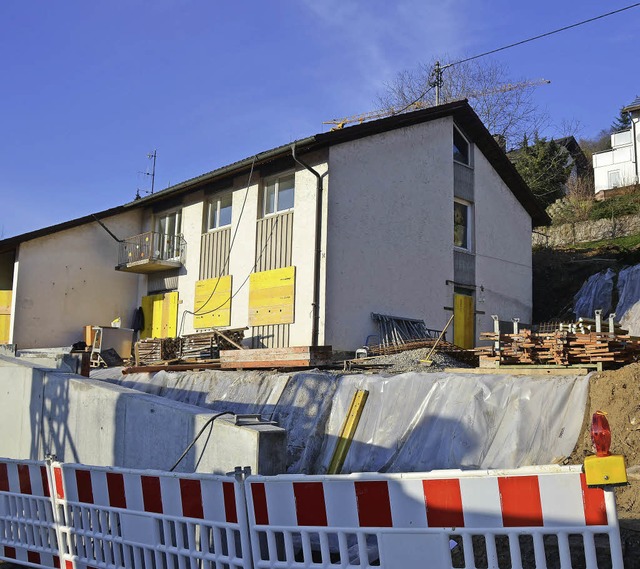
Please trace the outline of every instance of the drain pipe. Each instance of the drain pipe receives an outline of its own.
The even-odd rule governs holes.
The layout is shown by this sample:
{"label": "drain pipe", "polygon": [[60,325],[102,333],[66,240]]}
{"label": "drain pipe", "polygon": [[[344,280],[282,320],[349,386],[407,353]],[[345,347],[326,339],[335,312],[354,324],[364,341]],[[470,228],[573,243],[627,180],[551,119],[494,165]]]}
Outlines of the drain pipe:
{"label": "drain pipe", "polygon": [[312,340],[311,345],[316,348],[319,342],[320,300],[320,269],[321,253],[322,207],[323,185],[323,179],[327,172],[321,175],[313,168],[297,157],[295,144],[291,145],[292,156],[295,162],[302,166],[316,177],[316,205],[315,244],[314,263],[313,286],[312,311]]}

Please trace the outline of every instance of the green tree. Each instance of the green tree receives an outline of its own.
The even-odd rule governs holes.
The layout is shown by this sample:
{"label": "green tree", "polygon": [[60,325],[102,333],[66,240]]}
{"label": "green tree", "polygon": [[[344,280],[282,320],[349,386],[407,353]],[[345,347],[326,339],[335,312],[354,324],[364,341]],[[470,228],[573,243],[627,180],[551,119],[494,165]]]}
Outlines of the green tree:
{"label": "green tree", "polygon": [[631,118],[629,112],[624,112],[620,110],[619,116],[615,118],[611,126],[611,131],[613,132],[630,129],[632,125]]}
{"label": "green tree", "polygon": [[543,207],[547,207],[565,194],[567,180],[571,171],[571,166],[568,162],[568,155],[566,149],[551,140],[535,136],[533,144],[528,144],[525,138],[520,149],[512,159],[518,171],[530,188]]}

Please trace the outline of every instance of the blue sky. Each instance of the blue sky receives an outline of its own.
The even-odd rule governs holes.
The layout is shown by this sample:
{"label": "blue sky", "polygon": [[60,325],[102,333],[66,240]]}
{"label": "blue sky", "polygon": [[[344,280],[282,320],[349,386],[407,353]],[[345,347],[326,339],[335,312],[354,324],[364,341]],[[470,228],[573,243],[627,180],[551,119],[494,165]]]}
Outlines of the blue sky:
{"label": "blue sky", "polygon": [[[395,74],[445,52],[455,58],[479,53],[631,4],[632,0],[602,0],[514,2],[510,0],[260,0],[225,2],[218,0],[112,0],[106,3],[83,0],[1,0],[0,5],[0,67],[2,91],[0,158],[0,235],[5,238],[132,201],[138,188],[149,188],[149,179],[138,172],[148,169],[147,153],[157,148],[156,190],[262,151],[327,129],[322,121],[376,109],[377,94]],[[568,120],[579,120],[583,136],[591,136],[609,125],[622,106],[640,95],[637,60],[640,7],[591,24],[497,54],[493,58],[510,66],[513,79],[547,78],[553,82],[536,90],[538,103],[549,112],[553,126]]]}

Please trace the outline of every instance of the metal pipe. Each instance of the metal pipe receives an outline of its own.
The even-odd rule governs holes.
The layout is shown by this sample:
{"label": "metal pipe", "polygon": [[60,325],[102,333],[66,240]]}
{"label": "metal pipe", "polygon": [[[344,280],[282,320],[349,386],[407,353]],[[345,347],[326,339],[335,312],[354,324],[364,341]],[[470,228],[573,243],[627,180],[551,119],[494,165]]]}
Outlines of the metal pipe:
{"label": "metal pipe", "polygon": [[327,172],[321,175],[313,168],[297,157],[295,144],[291,145],[292,156],[295,162],[299,164],[314,175],[317,181],[316,186],[316,215],[315,238],[314,268],[313,281],[312,310],[312,334],[311,345],[314,347],[318,346],[319,338],[320,302],[320,268],[322,241],[321,237],[322,225],[322,208],[323,186],[323,179]]}

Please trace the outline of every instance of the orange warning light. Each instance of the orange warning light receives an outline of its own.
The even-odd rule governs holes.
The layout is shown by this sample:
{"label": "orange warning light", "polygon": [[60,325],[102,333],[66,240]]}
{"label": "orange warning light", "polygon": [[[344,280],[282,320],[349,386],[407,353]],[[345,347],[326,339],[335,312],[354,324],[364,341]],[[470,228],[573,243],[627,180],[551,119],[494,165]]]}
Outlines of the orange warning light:
{"label": "orange warning light", "polygon": [[593,414],[591,428],[591,438],[596,450],[596,457],[605,457],[610,455],[611,433],[610,427],[605,413],[601,411],[597,411]]}

